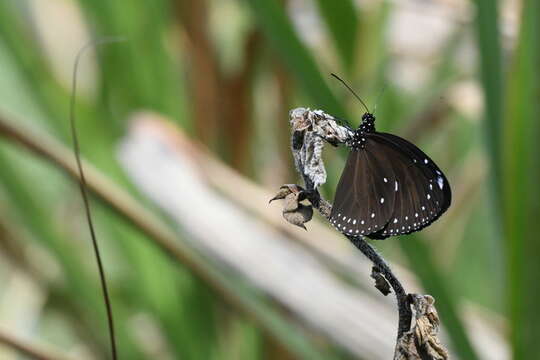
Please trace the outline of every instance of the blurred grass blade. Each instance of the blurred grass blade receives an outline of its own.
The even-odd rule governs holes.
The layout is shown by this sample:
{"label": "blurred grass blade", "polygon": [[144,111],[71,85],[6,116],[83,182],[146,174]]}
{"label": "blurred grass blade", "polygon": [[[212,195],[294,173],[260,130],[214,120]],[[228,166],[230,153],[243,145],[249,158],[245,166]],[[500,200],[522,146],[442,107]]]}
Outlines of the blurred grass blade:
{"label": "blurred grass blade", "polygon": [[436,299],[436,307],[442,324],[447,331],[452,343],[452,348],[461,358],[470,360],[479,359],[468,337],[463,324],[458,314],[458,307],[456,301],[457,296],[451,291],[447,285],[447,281],[434,262],[428,246],[424,243],[415,235],[410,235],[405,239],[400,240],[401,247],[411,263],[411,266],[419,277],[426,291]]}
{"label": "blurred grass blade", "polygon": [[536,0],[523,1],[521,25],[517,47],[509,73],[507,93],[508,103],[504,126],[502,150],[503,154],[503,212],[508,261],[508,296],[512,346],[514,359],[540,359],[540,349],[537,343],[540,336],[540,316],[537,300],[540,295],[540,282],[538,282],[540,245],[537,229],[533,226],[538,222],[540,214],[540,161],[538,149],[538,141],[540,134],[540,45],[537,38],[540,33],[540,3]]}
{"label": "blurred grass blade", "polygon": [[320,15],[325,21],[336,46],[341,59],[346,69],[350,71],[355,61],[356,44],[358,28],[358,22],[357,10],[354,4],[351,0],[339,0],[333,1],[321,0],[317,0]]}
{"label": "blurred grass blade", "polygon": [[[169,80],[179,75],[178,66],[171,61],[162,42],[171,14],[167,0],[157,0],[150,2],[137,0],[131,2],[127,7],[125,3],[105,0],[78,0],[88,22],[96,31],[96,37],[118,36],[123,37],[127,40],[122,46],[113,46],[102,49],[105,60],[101,61],[100,68],[105,89],[115,106],[115,117],[121,119],[134,108],[139,107],[151,108],[173,116],[178,119],[185,120],[181,115],[184,107],[184,96],[172,96],[171,94],[182,94],[183,90],[178,82]],[[151,55],[141,56],[141,51]],[[152,26],[140,26],[150,22]],[[111,104],[104,103],[102,107],[106,107]],[[123,90],[129,88],[129,93]],[[122,125],[115,122],[113,125]]]}
{"label": "blurred grass blade", "polygon": [[[7,151],[3,143],[0,149],[0,166],[3,170],[0,177],[0,185],[9,191],[9,206],[15,214],[28,229],[34,237],[40,241],[41,245],[47,248],[58,262],[66,281],[65,287],[67,293],[78,294],[69,300],[64,300],[64,305],[72,300],[77,309],[93,309],[92,313],[79,314],[78,323],[83,326],[91,325],[92,328],[101,328],[100,320],[104,318],[105,314],[101,304],[102,300],[95,282],[91,280],[90,274],[85,269],[82,259],[76,256],[77,252],[72,242],[63,233],[62,225],[56,221],[55,214],[50,212],[50,205],[43,193],[35,192],[35,180],[28,175],[28,171],[23,171],[20,159],[14,157],[13,151]],[[120,331],[117,336],[120,346],[127,348],[123,353],[136,359],[137,350],[125,332]],[[126,319],[119,315],[120,323]]]}
{"label": "blurred grass blade", "polygon": [[279,1],[271,0],[253,0],[247,2],[251,7],[259,25],[264,33],[269,39],[275,50],[287,66],[289,71],[299,82],[305,91],[311,98],[315,107],[323,109],[327,112],[339,117],[346,117],[346,112],[331,91],[321,75],[314,58],[306,47],[302,43],[295,31],[283,8]]}
{"label": "blurred grass blade", "polygon": [[52,349],[39,344],[32,343],[27,340],[12,334],[12,329],[7,330],[3,328],[0,331],[0,342],[3,346],[11,348],[22,354],[29,357],[29,358],[43,360],[73,360],[75,357],[68,356],[56,349]]}
{"label": "blurred grass blade", "polygon": [[[173,260],[189,269],[191,273],[213,290],[217,297],[229,303],[252,318],[275,339],[301,358],[310,359],[327,359],[330,355],[325,353],[321,348],[312,342],[292,323],[279,313],[275,307],[254,290],[238,279],[201,256],[186,243],[179,241],[177,234],[168,226],[110,179],[86,162],[84,166],[88,188],[94,193],[117,214],[134,227],[146,235],[146,239],[158,247]],[[19,126],[15,121],[9,120],[0,116],[0,134],[22,145],[53,163],[74,178],[77,178],[78,174],[69,149],[43,133],[38,134],[29,129]]]}
{"label": "blurred grass blade", "polygon": [[476,17],[475,22],[477,34],[477,44],[479,51],[480,70],[481,80],[484,91],[485,121],[484,121],[486,133],[485,138],[490,156],[491,178],[496,205],[500,207],[501,179],[502,173],[500,159],[501,132],[503,111],[503,93],[502,62],[501,53],[500,34],[498,22],[498,0],[489,1],[481,0],[475,0],[476,8]]}
{"label": "blurred grass blade", "polygon": [[68,133],[62,117],[65,113],[65,107],[64,96],[68,93],[61,87],[60,87],[52,75],[46,60],[43,56],[39,45],[31,31],[31,27],[24,22],[22,14],[25,5],[10,1],[0,1],[0,41],[3,41],[10,54],[19,66],[20,73],[26,82],[28,87],[33,89],[32,94],[36,102],[43,110],[47,114],[51,124],[58,132],[66,138]]}

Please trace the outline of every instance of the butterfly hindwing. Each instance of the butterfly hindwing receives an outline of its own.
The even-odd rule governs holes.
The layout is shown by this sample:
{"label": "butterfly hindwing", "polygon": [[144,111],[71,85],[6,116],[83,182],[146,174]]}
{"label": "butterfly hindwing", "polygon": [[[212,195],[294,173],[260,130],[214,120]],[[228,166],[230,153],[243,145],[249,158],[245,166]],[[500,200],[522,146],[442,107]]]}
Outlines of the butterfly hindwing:
{"label": "butterfly hindwing", "polygon": [[449,183],[445,175],[431,158],[413,144],[402,138],[392,134],[384,133],[373,133],[373,137],[381,137],[389,144],[402,153],[406,154],[406,156],[413,159],[413,163],[415,163],[422,172],[425,178],[432,183],[432,187],[425,187],[423,188],[427,192],[429,188],[429,193],[432,193],[440,203],[440,210],[443,212],[447,210],[451,203],[451,191]]}
{"label": "butterfly hindwing", "polygon": [[[451,202],[451,190],[448,182],[444,174],[428,155],[406,140],[395,135],[383,133],[373,133],[372,137],[377,139],[391,151],[395,152],[391,157],[398,176],[404,178],[404,194],[398,198],[406,202],[402,204],[400,212],[396,208],[396,215],[402,215],[403,222],[399,228],[390,226],[387,232],[390,236],[397,231],[404,234],[419,230],[429,225],[447,210]],[[389,232],[394,227],[394,233]]]}

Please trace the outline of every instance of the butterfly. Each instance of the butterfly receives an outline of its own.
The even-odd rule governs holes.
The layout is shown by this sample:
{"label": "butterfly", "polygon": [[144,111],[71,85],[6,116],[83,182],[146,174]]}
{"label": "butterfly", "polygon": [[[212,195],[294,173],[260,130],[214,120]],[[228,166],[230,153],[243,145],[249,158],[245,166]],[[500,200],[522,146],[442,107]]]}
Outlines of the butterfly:
{"label": "butterfly", "polygon": [[446,177],[434,161],[415,145],[396,135],[375,131],[375,116],[368,110],[362,117],[362,121],[347,144],[351,150],[337,187],[330,217],[331,224],[346,236],[366,236],[373,239],[384,239],[391,236],[409,234],[427,227],[441,216],[451,205],[451,189]]}

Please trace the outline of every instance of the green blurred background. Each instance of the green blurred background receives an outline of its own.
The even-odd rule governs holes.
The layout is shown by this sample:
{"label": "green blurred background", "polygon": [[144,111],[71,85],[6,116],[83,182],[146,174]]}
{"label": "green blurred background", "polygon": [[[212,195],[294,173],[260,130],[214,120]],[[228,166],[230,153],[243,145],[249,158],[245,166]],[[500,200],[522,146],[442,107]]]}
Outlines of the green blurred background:
{"label": "green blurred background", "polygon": [[[206,145],[219,160],[272,192],[284,183],[298,182],[289,151],[288,110],[300,106],[318,108],[357,124],[363,109],[329,74],[338,72],[372,108],[382,88],[386,89],[377,105],[377,129],[401,135],[423,148],[445,170],[455,195],[451,209],[441,220],[420,234],[374,243],[390,261],[409,267],[427,293],[434,295],[446,335],[445,343],[460,359],[539,359],[540,315],[537,305],[540,288],[540,237],[534,225],[540,213],[540,126],[540,3],[535,0],[410,0],[375,1],[275,0],[0,0],[0,121],[27,127],[70,146],[68,115],[72,65],[79,49],[90,39],[112,36],[125,37],[125,42],[103,46],[82,60],[76,109],[83,157],[150,208],[117,161],[117,146],[127,131],[130,114],[148,109],[166,116],[193,139]],[[49,162],[30,153],[0,131],[0,329],[76,358],[107,359],[108,344],[100,289],[77,185]],[[299,341],[279,342],[241,312],[227,306],[209,285],[180,262],[170,260],[152,241],[106,202],[92,202],[114,303],[121,359],[287,359],[310,358],[310,347],[324,358],[349,359],[353,356],[308,329],[292,331],[285,336]],[[467,312],[470,307],[483,314],[487,325],[504,339],[500,344],[507,352],[480,351],[473,339],[481,331],[467,325]],[[329,175],[322,192],[331,199],[344,163],[345,152],[327,150],[326,164]],[[265,299],[283,325],[296,320],[269,299]],[[19,359],[16,351],[0,344],[0,358]],[[177,242],[189,240],[179,230]]]}

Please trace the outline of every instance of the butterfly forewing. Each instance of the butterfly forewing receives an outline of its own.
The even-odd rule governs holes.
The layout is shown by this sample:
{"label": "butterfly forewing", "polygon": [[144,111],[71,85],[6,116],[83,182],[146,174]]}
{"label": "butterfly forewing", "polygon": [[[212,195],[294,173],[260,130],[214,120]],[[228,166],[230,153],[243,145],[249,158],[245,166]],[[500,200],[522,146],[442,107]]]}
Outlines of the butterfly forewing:
{"label": "butterfly forewing", "polygon": [[391,134],[372,132],[365,135],[367,139],[365,148],[351,151],[337,189],[331,216],[331,223],[345,234],[364,235],[377,239],[382,239],[394,235],[408,234],[426,227],[434,221],[449,207],[451,199],[451,191],[445,176],[431,159],[414,145],[403,139]]}
{"label": "butterfly forewing", "polygon": [[390,167],[387,162],[381,160],[379,155],[363,150],[352,150],[349,156],[338,186],[331,216],[331,223],[342,232],[349,235],[366,235],[384,229],[393,210],[394,193],[391,181],[394,176]]}

